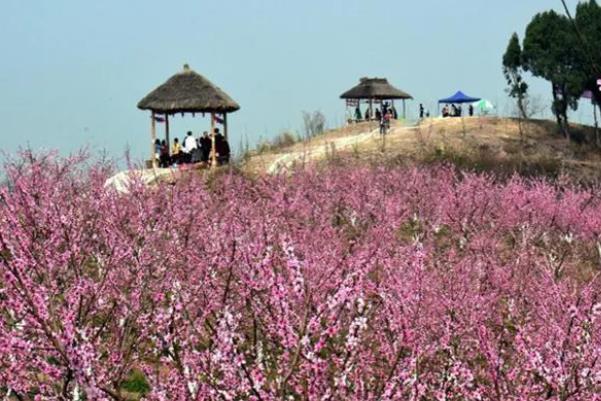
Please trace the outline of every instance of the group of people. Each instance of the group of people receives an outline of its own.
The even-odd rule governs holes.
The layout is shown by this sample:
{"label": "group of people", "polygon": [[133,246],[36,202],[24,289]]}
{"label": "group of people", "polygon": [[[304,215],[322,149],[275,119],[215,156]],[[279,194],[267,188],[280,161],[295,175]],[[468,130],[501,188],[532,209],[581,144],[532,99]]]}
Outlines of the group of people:
{"label": "group of people", "polygon": [[[204,162],[205,163],[211,163],[212,140],[207,131],[204,131],[200,137],[195,138],[189,130],[181,144],[177,136],[174,140],[170,151],[168,143],[164,140],[155,139],[155,153],[160,167],[168,167],[172,165]],[[231,153],[229,143],[221,133],[217,127],[215,130],[215,150],[217,163],[221,165],[229,163]]]}
{"label": "group of people", "polygon": [[[397,111],[394,106],[389,104],[388,102],[383,102],[381,108],[376,108],[374,113],[369,106],[363,114],[359,106],[355,107],[354,118],[355,122],[376,120],[381,122],[388,114],[388,120],[394,119],[398,119],[398,115]],[[348,114],[347,117],[349,123],[353,121],[352,115]]]}
{"label": "group of people", "polygon": [[[463,115],[463,111],[461,105],[456,106],[453,103],[450,107],[448,104],[443,107],[442,112],[442,117],[460,117]],[[473,105],[470,104],[468,108],[468,114],[471,118],[474,114],[474,109]]]}

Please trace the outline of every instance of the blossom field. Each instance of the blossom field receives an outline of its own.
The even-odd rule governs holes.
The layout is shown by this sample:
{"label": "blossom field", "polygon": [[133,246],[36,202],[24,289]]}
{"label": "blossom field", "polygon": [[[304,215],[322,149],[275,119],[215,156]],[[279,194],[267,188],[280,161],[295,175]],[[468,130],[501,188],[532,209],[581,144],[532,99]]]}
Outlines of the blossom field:
{"label": "blossom field", "polygon": [[[103,187],[109,171],[102,165],[88,165],[79,158],[25,155],[5,167],[6,183],[0,188],[0,396],[8,400],[206,400],[493,401],[601,401],[601,191],[571,185],[516,178],[500,181],[491,176],[460,173],[445,167],[373,167],[351,164],[310,169],[290,175],[252,179],[228,173],[208,182],[203,177],[191,177],[172,186],[149,188],[134,184],[127,196]],[[147,384],[141,392],[128,391],[124,384],[135,372]]]}

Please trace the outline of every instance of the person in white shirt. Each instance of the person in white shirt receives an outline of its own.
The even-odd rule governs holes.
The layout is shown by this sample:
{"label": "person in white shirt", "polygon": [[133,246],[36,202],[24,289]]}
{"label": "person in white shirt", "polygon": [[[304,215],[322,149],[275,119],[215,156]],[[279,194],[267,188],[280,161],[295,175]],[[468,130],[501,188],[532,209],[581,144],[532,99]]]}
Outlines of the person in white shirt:
{"label": "person in white shirt", "polygon": [[192,155],[193,151],[197,148],[196,140],[193,136],[191,131],[188,131],[183,143],[183,149],[182,149],[185,156],[184,158],[186,163],[190,163]]}

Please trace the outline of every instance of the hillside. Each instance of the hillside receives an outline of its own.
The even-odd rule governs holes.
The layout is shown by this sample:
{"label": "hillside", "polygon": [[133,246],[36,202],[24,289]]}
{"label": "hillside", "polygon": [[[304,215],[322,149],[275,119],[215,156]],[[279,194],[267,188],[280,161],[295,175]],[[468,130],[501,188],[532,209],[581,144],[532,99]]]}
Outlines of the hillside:
{"label": "hillside", "polygon": [[[330,131],[313,139],[258,153],[252,153],[247,159],[244,168],[248,173],[279,173],[306,163],[342,157],[353,157],[373,163],[396,163],[400,164],[417,163],[450,162],[462,167],[483,171],[493,170],[497,172],[508,173],[519,171],[525,174],[555,176],[561,173],[566,173],[585,181],[597,180],[601,165],[601,153],[591,145],[568,142],[558,133],[554,121],[534,120],[523,123],[521,136],[518,120],[492,117],[474,117],[459,119],[428,119],[415,126],[406,126],[397,121],[383,142],[376,123],[362,123]],[[579,138],[594,138],[592,127],[573,125],[573,135]]]}

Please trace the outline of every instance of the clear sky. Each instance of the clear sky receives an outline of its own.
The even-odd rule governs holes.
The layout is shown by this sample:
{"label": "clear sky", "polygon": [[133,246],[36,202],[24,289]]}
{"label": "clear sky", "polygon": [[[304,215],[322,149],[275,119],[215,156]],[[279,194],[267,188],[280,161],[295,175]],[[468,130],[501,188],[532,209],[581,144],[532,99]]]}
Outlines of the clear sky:
{"label": "clear sky", "polygon": [[[147,155],[149,146],[149,114],[135,108],[141,98],[187,64],[230,94],[242,107],[229,118],[231,141],[235,149],[246,136],[251,144],[286,130],[302,130],[302,111],[322,110],[331,126],[342,124],[345,106],[338,96],[357,83],[361,76],[384,76],[394,85],[412,94],[416,100],[408,104],[412,115],[420,102],[435,111],[435,100],[461,89],[469,94],[490,99],[503,115],[511,111],[511,104],[504,92],[505,84],[501,71],[501,58],[512,31],[522,35],[533,14],[552,8],[561,11],[560,0],[387,0],[232,0],[228,1],[180,0],[0,0],[0,126],[3,150],[11,152],[28,143],[35,148],[57,148],[65,153],[88,145],[93,151],[104,149],[118,159],[128,146],[136,159]],[[181,137],[187,129],[200,132],[208,127],[209,119],[177,117],[172,126],[172,135]],[[536,81],[532,91],[548,99],[548,84]],[[588,120],[587,108],[573,114],[575,119]],[[569,0],[574,9],[577,0]]]}

